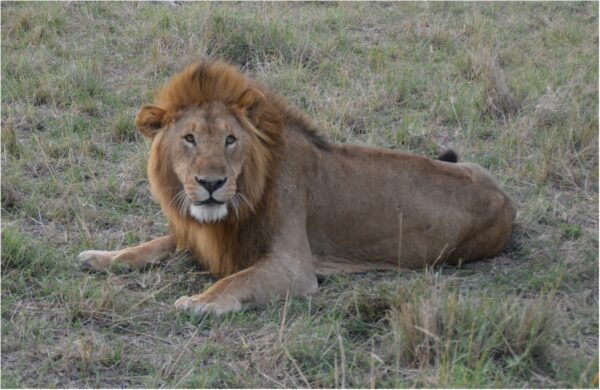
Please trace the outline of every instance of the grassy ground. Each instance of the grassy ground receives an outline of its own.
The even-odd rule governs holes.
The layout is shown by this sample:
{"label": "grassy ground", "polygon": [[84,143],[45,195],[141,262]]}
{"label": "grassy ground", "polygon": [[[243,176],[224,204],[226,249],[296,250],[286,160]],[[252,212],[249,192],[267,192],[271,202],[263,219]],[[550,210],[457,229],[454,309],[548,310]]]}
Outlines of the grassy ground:
{"label": "grassy ground", "polygon": [[[2,387],[576,387],[592,387],[598,363],[598,4],[580,3],[507,4],[383,3],[242,4],[82,3],[2,3],[2,343]],[[117,249],[166,233],[166,222],[150,195],[144,168],[149,146],[133,128],[133,116],[141,104],[150,101],[153,90],[184,65],[202,56],[220,56],[232,61],[307,112],[331,140],[407,150],[433,156],[440,147],[454,147],[463,160],[476,162],[489,169],[518,204],[519,213],[511,246],[499,257],[463,266],[400,274],[382,273],[327,278],[315,297],[272,303],[264,309],[199,320],[174,312],[173,303],[178,296],[201,291],[214,282],[183,252],[151,270],[121,274],[89,274],[78,271],[75,256],[84,249]]]}

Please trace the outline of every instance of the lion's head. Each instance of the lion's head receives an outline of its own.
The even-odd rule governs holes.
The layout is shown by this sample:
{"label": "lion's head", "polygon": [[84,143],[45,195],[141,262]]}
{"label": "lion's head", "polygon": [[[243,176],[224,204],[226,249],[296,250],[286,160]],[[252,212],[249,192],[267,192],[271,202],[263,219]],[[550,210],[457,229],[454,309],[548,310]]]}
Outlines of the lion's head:
{"label": "lion's head", "polygon": [[201,223],[210,223],[230,220],[238,222],[251,213],[262,197],[276,158],[277,145],[280,141],[281,126],[278,111],[268,103],[264,92],[231,66],[217,62],[201,62],[192,65],[170,79],[158,94],[154,105],[142,106],[136,117],[136,126],[152,143],[148,172],[153,192],[170,218],[192,218]]}

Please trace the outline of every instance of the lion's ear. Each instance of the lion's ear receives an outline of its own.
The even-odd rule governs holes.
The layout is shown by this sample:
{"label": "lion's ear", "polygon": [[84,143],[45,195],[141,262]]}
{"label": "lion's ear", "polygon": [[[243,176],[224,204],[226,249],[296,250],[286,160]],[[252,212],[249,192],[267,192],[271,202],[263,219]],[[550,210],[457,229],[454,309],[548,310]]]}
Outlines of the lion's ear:
{"label": "lion's ear", "polygon": [[156,106],[150,105],[146,105],[141,107],[136,116],[135,121],[136,126],[141,133],[145,136],[151,140],[155,137],[158,132],[163,125],[163,119],[166,111]]}
{"label": "lion's ear", "polygon": [[243,93],[235,104],[246,111],[246,115],[255,126],[260,122],[260,119],[264,110],[266,99],[263,93],[257,89],[249,88]]}

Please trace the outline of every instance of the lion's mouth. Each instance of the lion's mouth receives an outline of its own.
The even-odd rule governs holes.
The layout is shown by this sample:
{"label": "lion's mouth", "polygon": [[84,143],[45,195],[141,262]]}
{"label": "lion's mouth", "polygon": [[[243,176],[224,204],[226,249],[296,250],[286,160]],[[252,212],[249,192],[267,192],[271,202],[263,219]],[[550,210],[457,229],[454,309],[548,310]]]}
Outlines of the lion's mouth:
{"label": "lion's mouth", "polygon": [[212,223],[220,220],[226,217],[228,213],[228,208],[226,204],[211,197],[207,200],[194,202],[190,207],[189,211],[191,216],[197,220],[201,223]]}
{"label": "lion's mouth", "polygon": [[211,197],[203,201],[199,201],[193,202],[193,205],[196,206],[204,206],[217,205],[221,205],[225,203],[220,201],[219,201]]}

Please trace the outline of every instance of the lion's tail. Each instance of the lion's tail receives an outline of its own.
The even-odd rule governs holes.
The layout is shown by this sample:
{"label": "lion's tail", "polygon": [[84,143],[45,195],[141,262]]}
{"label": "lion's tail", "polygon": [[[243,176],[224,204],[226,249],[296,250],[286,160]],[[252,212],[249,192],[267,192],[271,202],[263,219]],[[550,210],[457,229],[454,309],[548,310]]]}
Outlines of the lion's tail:
{"label": "lion's tail", "polygon": [[458,161],[458,157],[457,153],[453,150],[451,149],[447,149],[438,156],[438,160],[453,163],[457,163]]}

